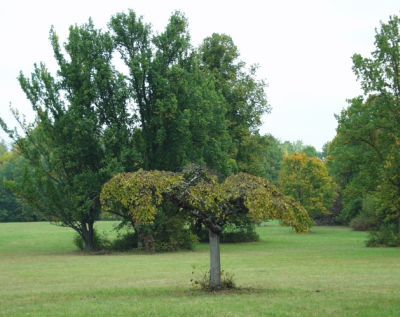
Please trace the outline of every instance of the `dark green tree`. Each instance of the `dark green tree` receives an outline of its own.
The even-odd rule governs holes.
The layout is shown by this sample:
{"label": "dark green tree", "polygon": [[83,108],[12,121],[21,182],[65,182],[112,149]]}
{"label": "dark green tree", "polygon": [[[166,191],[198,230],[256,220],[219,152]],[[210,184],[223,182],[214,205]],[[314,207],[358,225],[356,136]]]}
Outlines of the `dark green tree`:
{"label": "dark green tree", "polygon": [[279,141],[271,135],[265,135],[261,136],[255,133],[242,140],[242,145],[239,157],[240,157],[240,171],[264,178],[276,184],[278,183],[279,174],[283,158],[283,153]]}
{"label": "dark green tree", "polygon": [[145,147],[144,159],[144,168],[149,169],[178,170],[190,163],[205,165],[223,175],[228,175],[239,170],[242,159],[241,149],[253,143],[248,140],[261,122],[261,114],[268,110],[265,98],[264,83],[255,79],[255,67],[246,72],[243,62],[238,60],[238,51],[231,38],[225,35],[214,34],[205,40],[198,50],[191,46],[185,17],[179,12],[173,14],[164,32],[155,36],[149,26],[131,10],[128,14],[119,14],[113,17],[110,24],[113,31],[117,49],[130,72],[130,85],[139,111]]}
{"label": "dark green tree", "polygon": [[138,110],[144,143],[144,168],[151,169],[177,170],[192,162],[208,166],[225,174],[230,173],[228,152],[230,140],[227,132],[226,113],[226,106],[220,93],[216,90],[213,78],[206,72],[201,69],[198,55],[191,46],[185,17],[178,12],[172,15],[164,31],[156,35],[152,32],[151,27],[132,11],[118,14],[112,18],[110,23],[116,47],[129,70],[129,85]]}
{"label": "dark green tree", "polygon": [[239,50],[230,36],[223,34],[213,34],[204,40],[199,50],[203,68],[210,72],[215,82],[216,89],[222,94],[226,109],[227,130],[231,140],[229,153],[231,158],[231,164],[235,167],[236,171],[241,171],[253,173],[260,176],[267,175],[261,166],[256,167],[256,153],[260,153],[261,148],[265,148],[266,141],[259,137],[258,132],[258,128],[261,123],[261,118],[262,114],[269,112],[270,108],[267,102],[265,94],[265,81],[256,79],[257,66],[252,64],[248,70],[245,63],[240,58]]}
{"label": "dark green tree", "polygon": [[8,150],[4,143],[0,143],[0,151],[3,153],[0,157],[0,222],[9,222],[30,221],[39,220],[39,218],[33,214],[31,210],[18,199],[12,190],[10,185],[22,178],[26,167],[26,161],[15,151],[8,151]]}
{"label": "dark green tree", "polygon": [[[344,196],[349,195],[350,199],[344,201],[345,208],[352,209],[354,213],[359,212],[366,200],[374,202],[374,207],[377,218],[377,225],[384,231],[390,231],[397,236],[397,243],[400,243],[400,166],[399,162],[400,144],[400,20],[398,16],[392,16],[387,23],[382,23],[380,29],[376,31],[375,42],[375,48],[370,57],[366,58],[358,54],[353,55],[353,69],[359,80],[363,89],[364,95],[351,100],[349,108],[343,111],[338,118],[338,124],[337,135],[331,147],[330,154],[333,166],[342,181]],[[375,198],[370,200],[371,195]]]}
{"label": "dark green tree", "polygon": [[134,169],[142,163],[135,144],[135,116],[133,110],[129,109],[129,92],[123,76],[115,70],[112,64],[114,45],[110,35],[96,29],[90,20],[86,25],[70,27],[68,38],[62,49],[54,29],[50,33],[50,39],[58,67],[56,75],[52,75],[43,64],[35,64],[33,73],[29,78],[21,73],[19,77],[20,85],[29,100],[36,115],[34,123],[27,125],[18,117],[25,134],[21,136],[11,132],[16,148],[29,163],[29,167],[23,181],[15,184],[14,189],[21,198],[52,222],[73,228],[82,238],[86,249],[91,250],[96,248],[95,242],[94,225],[100,214],[99,194],[102,186],[114,173]]}

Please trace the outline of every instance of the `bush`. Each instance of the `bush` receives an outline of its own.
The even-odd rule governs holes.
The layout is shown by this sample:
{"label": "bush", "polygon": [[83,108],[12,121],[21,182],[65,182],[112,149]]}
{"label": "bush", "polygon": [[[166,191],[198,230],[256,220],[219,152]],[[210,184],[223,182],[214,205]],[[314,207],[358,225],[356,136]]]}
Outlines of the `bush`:
{"label": "bush", "polygon": [[197,238],[190,230],[186,229],[182,229],[167,237],[164,236],[162,240],[156,238],[154,243],[156,252],[167,252],[181,250],[192,250],[195,242],[198,242]]}
{"label": "bush", "polygon": [[254,226],[248,226],[250,227],[240,228],[237,230],[231,230],[233,231],[228,230],[223,233],[221,237],[221,242],[224,243],[233,243],[246,242],[250,242],[259,241],[259,236],[256,232]]}
{"label": "bush", "polygon": [[[226,226],[220,238],[220,243],[231,243],[250,242],[259,241],[259,237],[255,229],[255,225],[247,223],[240,226],[232,225],[226,225]],[[200,242],[207,243],[209,242],[209,234],[208,230],[203,227],[196,226],[198,227],[192,227],[192,231],[196,234]]]}
{"label": "bush", "polygon": [[372,231],[370,234],[370,237],[366,244],[367,244],[368,247],[379,247],[383,246],[392,247],[396,247],[400,246],[400,233],[398,232],[398,228],[396,225],[392,224],[385,224],[380,227],[379,230]]}
{"label": "bush", "polygon": [[162,252],[175,251],[184,249],[189,250],[193,249],[194,244],[198,239],[187,227],[186,219],[180,215],[177,208],[166,203],[159,211],[153,224],[137,225],[133,225],[129,218],[124,219],[117,228],[123,234],[119,233],[117,239],[112,242],[111,249],[118,251],[126,251],[134,249],[139,249],[148,252]]}
{"label": "bush", "polygon": [[113,242],[112,240],[111,247],[110,245],[111,250],[120,251],[127,251],[135,249],[138,247],[138,237],[137,232],[133,231],[131,232],[119,233],[117,237]]}
{"label": "bush", "polygon": [[181,214],[179,212],[176,207],[171,204],[165,203],[159,212],[153,224],[142,228],[145,233],[144,237],[151,238],[152,249],[147,249],[147,251],[164,252],[182,250],[189,250],[193,249],[194,244],[197,240],[197,238],[187,227],[187,222],[185,217]]}
{"label": "bush", "polygon": [[344,221],[341,215],[343,209],[342,200],[343,199],[340,194],[338,196],[334,202],[329,214],[328,214],[317,216],[314,219],[315,224],[321,226],[327,226],[348,224],[348,222]]}
{"label": "bush", "polygon": [[350,227],[354,230],[359,231],[366,231],[371,230],[375,227],[376,223],[375,219],[366,214],[362,212],[360,214],[353,219],[352,219],[350,223]]}
{"label": "bush", "polygon": [[[94,250],[105,250],[110,248],[110,241],[106,238],[105,234],[100,234],[96,231],[94,231]],[[76,234],[74,238],[74,243],[80,250],[84,250],[85,246],[84,242],[82,238],[79,234]]]}
{"label": "bush", "polygon": [[361,231],[365,231],[372,230],[376,229],[377,225],[375,224],[379,223],[376,211],[378,207],[378,204],[375,197],[372,195],[368,195],[362,199],[362,209],[360,213],[350,221],[350,225],[354,230]]}

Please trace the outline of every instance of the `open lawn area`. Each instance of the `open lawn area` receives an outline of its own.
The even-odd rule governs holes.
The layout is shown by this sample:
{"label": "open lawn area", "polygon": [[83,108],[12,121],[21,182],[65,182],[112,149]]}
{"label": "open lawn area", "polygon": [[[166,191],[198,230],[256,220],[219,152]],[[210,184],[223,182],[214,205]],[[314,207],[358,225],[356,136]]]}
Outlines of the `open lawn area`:
{"label": "open lawn area", "polygon": [[[214,294],[192,289],[190,282],[194,265],[199,273],[209,268],[208,244],[198,244],[194,251],[145,255],[133,253],[126,254],[84,255],[77,250],[72,241],[74,234],[72,230],[44,223],[1,223],[0,228],[0,316],[364,316],[400,316],[400,248],[368,248],[363,245],[367,235],[342,227],[315,227],[310,234],[294,234],[291,229],[272,223],[258,228],[261,242],[222,245],[222,265],[224,270],[235,274],[235,281],[242,289]],[[113,222],[101,222],[96,225],[102,231],[111,231]]]}

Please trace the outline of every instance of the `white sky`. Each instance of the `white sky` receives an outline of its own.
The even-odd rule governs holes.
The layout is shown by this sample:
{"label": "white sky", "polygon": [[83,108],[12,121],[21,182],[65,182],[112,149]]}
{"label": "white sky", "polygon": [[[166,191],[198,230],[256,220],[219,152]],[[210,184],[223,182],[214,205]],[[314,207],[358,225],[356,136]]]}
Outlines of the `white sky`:
{"label": "white sky", "polygon": [[33,67],[33,63],[43,61],[52,69],[54,62],[48,37],[49,27],[53,24],[61,39],[65,39],[69,25],[85,23],[91,16],[96,26],[104,28],[112,15],[130,8],[144,16],[144,20],[152,24],[154,29],[162,31],[172,11],[179,10],[184,12],[189,21],[191,35],[195,46],[214,32],[229,34],[241,51],[241,58],[249,64],[256,63],[260,64],[259,76],[268,82],[267,98],[272,107],[272,113],[265,116],[261,132],[269,133],[282,140],[301,140],[320,149],[325,142],[331,140],[335,136],[336,121],[333,115],[346,106],[346,99],[359,95],[360,89],[352,72],[351,56],[355,53],[366,55],[373,50],[374,32],[380,21],[387,21],[389,15],[400,15],[400,0],[333,0],[239,1],[205,0],[201,1],[133,0],[128,1],[120,0],[75,0],[41,1],[3,0],[0,4],[0,37],[2,45],[0,51],[0,116],[11,126],[16,125],[9,110],[10,102],[31,120],[33,116],[28,102],[20,89],[16,78],[20,70],[29,75]]}

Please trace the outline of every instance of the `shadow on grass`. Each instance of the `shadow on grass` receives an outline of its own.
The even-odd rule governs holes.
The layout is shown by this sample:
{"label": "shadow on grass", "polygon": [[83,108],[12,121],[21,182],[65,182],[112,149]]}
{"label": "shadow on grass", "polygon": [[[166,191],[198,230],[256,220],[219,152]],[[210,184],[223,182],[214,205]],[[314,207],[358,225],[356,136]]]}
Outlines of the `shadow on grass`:
{"label": "shadow on grass", "polygon": [[219,290],[218,291],[214,290],[192,289],[187,290],[182,292],[182,294],[186,294],[188,296],[206,296],[210,295],[215,296],[244,295],[263,294],[275,294],[279,293],[279,290],[275,289],[256,288],[252,287],[234,287],[236,288]]}
{"label": "shadow on grass", "polygon": [[11,300],[23,305],[32,302],[39,303],[50,302],[54,304],[63,302],[66,300],[73,302],[79,302],[104,301],[111,300],[122,301],[135,299],[136,300],[157,301],[184,298],[188,299],[193,298],[208,298],[221,296],[224,297],[230,297],[258,295],[275,296],[283,293],[287,294],[288,290],[282,289],[275,289],[248,287],[242,287],[234,289],[217,291],[209,291],[184,287],[154,288],[151,287],[141,288],[123,288],[101,289],[95,289],[83,291],[55,291],[31,293],[29,296],[24,295],[20,297],[15,295],[5,296],[4,301]]}

